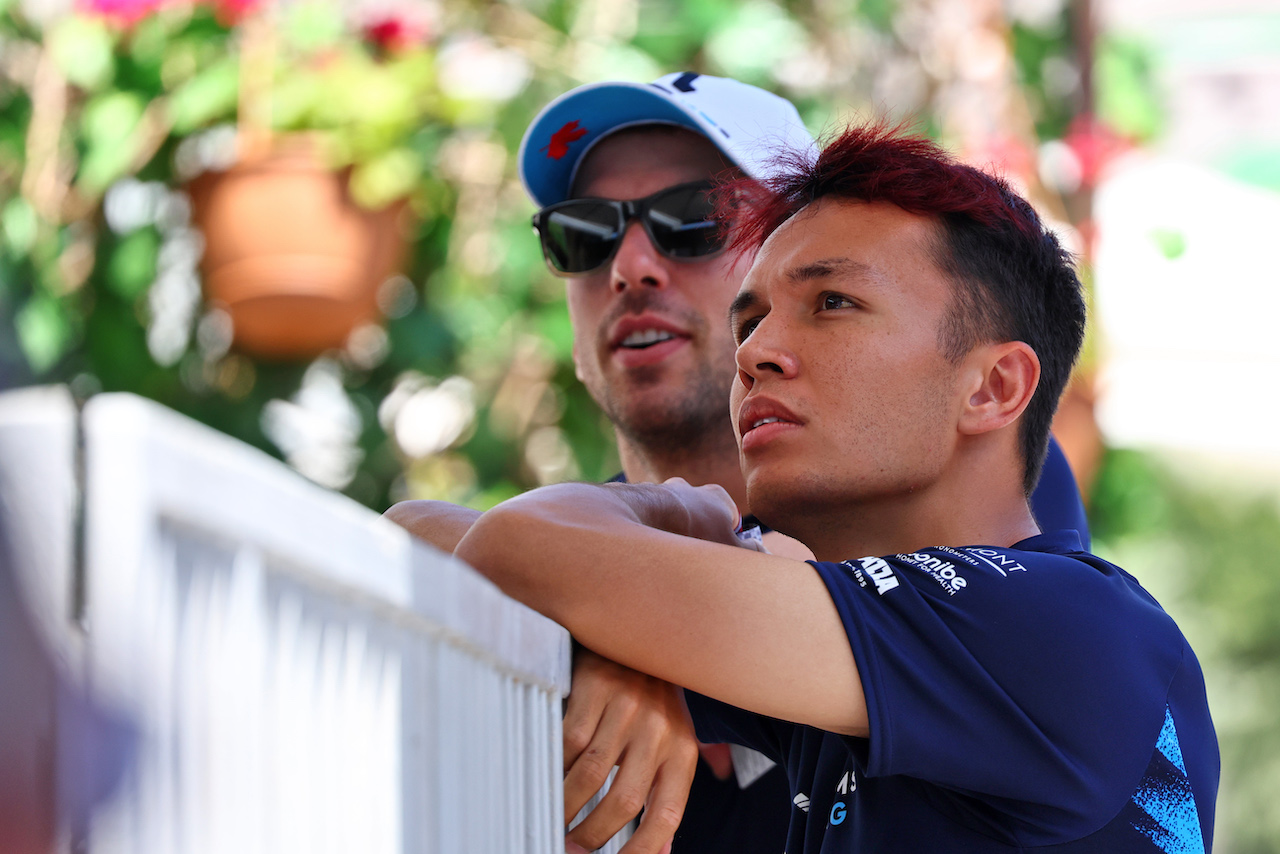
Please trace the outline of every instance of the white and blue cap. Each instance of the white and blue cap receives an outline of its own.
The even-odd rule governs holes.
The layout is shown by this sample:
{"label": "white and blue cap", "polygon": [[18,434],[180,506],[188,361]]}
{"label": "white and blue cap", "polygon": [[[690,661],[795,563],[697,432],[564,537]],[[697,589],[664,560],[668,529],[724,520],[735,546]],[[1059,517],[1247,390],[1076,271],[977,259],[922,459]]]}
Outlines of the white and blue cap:
{"label": "white and blue cap", "polygon": [[555,99],[538,114],[524,135],[518,154],[520,176],[528,193],[541,208],[568,198],[577,169],[586,153],[601,139],[619,130],[636,125],[667,124],[688,128],[707,137],[737,166],[751,177],[770,178],[779,153],[792,152],[816,158],[817,146],[791,102],[759,88],[730,79],[686,72],[669,74],[649,84],[626,82],[603,82],[580,86]]}

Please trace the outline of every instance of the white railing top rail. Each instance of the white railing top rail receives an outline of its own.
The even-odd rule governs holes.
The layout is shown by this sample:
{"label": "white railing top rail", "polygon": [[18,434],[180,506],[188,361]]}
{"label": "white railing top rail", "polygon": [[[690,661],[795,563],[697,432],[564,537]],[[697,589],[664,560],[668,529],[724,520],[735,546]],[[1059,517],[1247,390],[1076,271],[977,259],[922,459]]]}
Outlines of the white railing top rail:
{"label": "white railing top rail", "polygon": [[88,482],[106,484],[145,480],[153,507],[101,502],[90,521],[108,542],[113,532],[127,530],[129,517],[142,514],[210,530],[235,530],[238,541],[251,542],[290,565],[304,567],[310,582],[331,585],[334,594],[381,603],[388,619],[423,623],[488,656],[494,665],[523,679],[567,694],[569,673],[568,638],[563,629],[508,597],[468,567],[412,538],[402,529],[346,497],[313,484],[264,453],[144,399],[125,394],[105,394],[90,399],[84,409]]}

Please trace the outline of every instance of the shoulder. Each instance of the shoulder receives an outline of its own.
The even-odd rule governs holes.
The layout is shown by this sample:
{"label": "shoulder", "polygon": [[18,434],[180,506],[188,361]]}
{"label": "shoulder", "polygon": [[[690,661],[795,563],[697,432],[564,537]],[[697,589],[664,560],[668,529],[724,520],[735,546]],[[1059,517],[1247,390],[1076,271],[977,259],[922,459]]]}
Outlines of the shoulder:
{"label": "shoulder", "polygon": [[831,588],[855,587],[884,597],[897,588],[908,591],[901,596],[950,599],[959,607],[1003,606],[1030,598],[1051,600],[1056,610],[1072,611],[1099,606],[1163,610],[1132,576],[1113,564],[1080,549],[1075,531],[1059,531],[1030,538],[1010,547],[979,545],[926,547],[909,553],[855,558],[837,563],[810,561]]}
{"label": "shoulder", "polygon": [[[975,545],[958,547],[938,546],[902,554],[859,558],[835,564],[813,563],[832,594],[854,648],[903,648],[908,642],[978,660],[1009,685],[1042,686],[1045,679],[1081,687],[1088,683],[1113,686],[1119,692],[1136,680],[1153,694],[1163,692],[1178,669],[1188,646],[1174,621],[1131,575],[1099,557],[1069,548],[1068,531],[1029,539],[1010,547]],[[954,666],[945,655],[937,664],[945,669]],[[923,667],[935,654],[911,664]]]}
{"label": "shoulder", "polygon": [[[1054,823],[1026,803],[1070,805],[1072,834],[1097,828],[1131,795],[1146,766],[1180,678],[1195,658],[1174,622],[1128,573],[1098,557],[1063,547],[1062,537],[1051,535],[1008,546],[927,547],[914,552],[815,565],[836,600],[864,683],[871,733],[868,774],[904,774],[996,798],[1008,808]],[[1203,703],[1203,686],[1188,680],[1189,707]]]}

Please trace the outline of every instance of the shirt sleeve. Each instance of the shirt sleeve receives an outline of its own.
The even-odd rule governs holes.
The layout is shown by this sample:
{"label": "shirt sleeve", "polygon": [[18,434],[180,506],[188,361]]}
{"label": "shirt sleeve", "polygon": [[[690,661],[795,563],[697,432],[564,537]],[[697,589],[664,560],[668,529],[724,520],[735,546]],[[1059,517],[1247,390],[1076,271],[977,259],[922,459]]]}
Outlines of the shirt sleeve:
{"label": "shirt sleeve", "polygon": [[782,746],[788,741],[787,733],[797,725],[746,711],[698,693],[685,689],[685,699],[694,723],[696,735],[703,743],[730,743],[752,748],[781,765],[784,760]]}
{"label": "shirt sleeve", "polygon": [[1185,642],[1159,606],[1122,572],[1103,561],[1076,556],[973,548],[924,550],[915,554],[865,558],[838,563],[813,562],[834,600],[854,654],[867,699],[871,734],[863,760],[866,775],[905,775],[923,779],[1036,825],[1085,829],[1105,822],[1124,804],[1144,772],[1163,718],[1169,686],[1180,664]]}

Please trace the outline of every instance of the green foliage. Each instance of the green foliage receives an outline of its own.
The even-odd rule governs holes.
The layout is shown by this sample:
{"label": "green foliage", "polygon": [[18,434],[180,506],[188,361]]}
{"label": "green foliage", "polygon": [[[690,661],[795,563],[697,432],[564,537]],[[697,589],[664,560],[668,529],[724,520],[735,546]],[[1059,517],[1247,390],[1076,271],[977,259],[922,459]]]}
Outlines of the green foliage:
{"label": "green foliage", "polygon": [[146,228],[132,232],[115,245],[108,258],[106,284],[123,302],[133,304],[145,293],[154,280],[156,271],[156,259],[161,240],[155,228]]}
{"label": "green foliage", "polygon": [[[237,101],[239,86],[239,64],[235,56],[225,55],[212,60],[174,88],[168,102],[168,112],[176,134],[189,134],[233,113]],[[180,51],[174,64],[199,63],[194,50],[190,54]]]}
{"label": "green foliage", "polygon": [[899,4],[891,0],[857,0],[857,10],[860,16],[877,29],[884,32],[891,31]]}
{"label": "green foliage", "polygon": [[137,155],[138,130],[146,105],[144,98],[134,92],[120,91],[107,91],[90,99],[84,109],[81,141],[83,149],[77,183],[83,192],[92,196],[99,196],[113,183],[126,174]]}
{"label": "green foliage", "polygon": [[1072,117],[1080,110],[1083,92],[1071,85],[1070,75],[1080,73],[1071,54],[1073,46],[1067,37],[1069,7],[1065,6],[1050,26],[1036,27],[1015,23],[1011,28],[1013,57],[1037,131],[1037,136],[1042,139],[1056,139],[1066,135]]}
{"label": "green foliage", "polygon": [[[824,6],[803,0],[654,0],[632,11],[589,0],[487,1],[452,6],[427,34],[410,26],[408,43],[373,43],[331,3],[289,3],[271,31],[269,75],[249,71],[242,51],[256,43],[247,22],[229,24],[208,0],[168,4],[128,25],[82,12],[61,17],[43,33],[12,6],[0,13],[0,37],[25,73],[0,79],[0,264],[7,281],[0,319],[12,329],[23,356],[6,370],[40,381],[81,380],[82,387],[136,390],[281,455],[263,429],[266,403],[298,396],[307,366],[278,365],[229,352],[204,307],[182,308],[173,261],[191,241],[180,193],[191,172],[225,160],[229,128],[256,122],[237,112],[246,104],[265,109],[270,132],[320,132],[333,166],[347,167],[352,197],[371,208],[407,196],[415,218],[404,287],[385,326],[386,342],[360,357],[351,350],[332,354],[359,425],[353,440],[362,458],[347,486],[351,494],[379,509],[395,496],[435,493],[481,504],[539,482],[528,459],[530,436],[553,429],[574,451],[559,476],[604,477],[616,463],[610,431],[573,377],[572,342],[560,283],[547,274],[528,228],[529,206],[518,186],[513,155],[525,128],[541,105],[582,81],[603,78],[646,80],[675,68],[734,75],[790,96],[818,130],[851,111],[874,112],[874,57],[911,50],[897,35],[906,0],[869,0]],[[434,461],[405,454],[393,434],[395,390],[432,386],[452,376],[465,377],[473,391],[471,424]],[[1050,27],[1013,26],[1010,33],[1023,90],[1045,138],[1061,133],[1073,105],[1048,90],[1044,68],[1073,52],[1064,11]],[[135,180],[169,189],[124,224],[104,215],[103,196]],[[802,79],[803,91],[789,92],[775,76],[788,61],[826,53],[835,71],[825,89]],[[520,373],[530,342],[539,342],[534,380],[551,390],[518,405],[499,399],[505,384]],[[67,83],[65,108],[38,107],[33,69],[46,56]],[[472,82],[508,65],[527,78],[522,88],[491,95]],[[53,147],[27,151],[29,129],[40,122]],[[488,59],[460,70],[451,63],[477,45]],[[938,118],[925,109],[920,126],[941,132]],[[865,56],[840,52],[848,43],[875,47]],[[469,47],[445,57],[465,33]]]}
{"label": "green foliage", "polygon": [[104,21],[75,16],[64,19],[48,34],[47,45],[55,62],[70,83],[86,91],[96,91],[109,83],[114,76],[115,60],[113,35]]}
{"label": "green foliage", "polygon": [[1122,135],[1140,141],[1150,141],[1157,136],[1163,124],[1163,112],[1158,98],[1150,49],[1137,38],[1112,36],[1100,40],[1095,68],[1098,79],[1098,94],[1097,113],[1109,126]]}
{"label": "green foliage", "polygon": [[725,20],[732,16],[737,5],[727,0],[694,0],[682,4],[675,0],[658,0],[648,6],[638,22],[638,31],[632,41],[633,46],[650,57],[664,70],[681,69],[707,40],[712,33],[718,31]]}
{"label": "green foliage", "polygon": [[35,213],[28,202],[19,196],[10,199],[0,212],[0,228],[7,250],[17,256],[25,256],[33,250],[38,234],[39,224]]}
{"label": "green foliage", "polygon": [[33,370],[38,374],[52,367],[65,350],[70,336],[70,321],[62,305],[54,298],[46,294],[38,294],[29,299],[18,312],[15,322],[19,342]]}
{"label": "green foliage", "polygon": [[758,85],[768,85],[771,71],[780,60],[803,48],[805,39],[803,28],[782,9],[767,0],[756,0],[734,7],[732,12],[724,17],[704,46],[708,61],[718,73]]}

